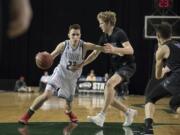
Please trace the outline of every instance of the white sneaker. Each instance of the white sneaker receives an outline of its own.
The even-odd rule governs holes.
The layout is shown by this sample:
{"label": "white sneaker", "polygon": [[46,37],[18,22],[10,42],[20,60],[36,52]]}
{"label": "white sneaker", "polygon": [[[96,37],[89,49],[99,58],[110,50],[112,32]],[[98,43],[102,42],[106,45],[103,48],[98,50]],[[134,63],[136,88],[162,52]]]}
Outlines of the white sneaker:
{"label": "white sneaker", "polygon": [[87,116],[87,119],[91,122],[92,122],[101,127],[103,127],[103,126],[105,119],[105,115],[101,113],[99,113],[95,116]]}
{"label": "white sneaker", "polygon": [[137,114],[137,110],[131,109],[129,109],[127,113],[125,115],[125,123],[124,121],[123,126],[130,126],[133,122],[134,118]]}

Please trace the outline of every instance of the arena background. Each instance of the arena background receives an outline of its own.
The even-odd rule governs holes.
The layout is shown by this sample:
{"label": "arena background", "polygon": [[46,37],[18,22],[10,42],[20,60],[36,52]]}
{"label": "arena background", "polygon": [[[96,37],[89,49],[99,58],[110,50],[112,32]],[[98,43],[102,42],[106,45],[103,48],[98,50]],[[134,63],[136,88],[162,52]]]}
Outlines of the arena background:
{"label": "arena background", "polygon": [[[43,72],[43,71],[38,69],[35,64],[34,57],[37,52],[47,50],[45,51],[51,52],[56,46],[60,41],[67,39],[68,26],[71,24],[76,23],[80,24],[82,27],[82,39],[96,43],[97,43],[101,32],[99,28],[96,16],[99,11],[110,10],[117,12],[117,26],[119,26],[125,30],[128,36],[130,41],[134,47],[137,65],[137,70],[134,76],[131,81],[130,88],[130,92],[133,94],[143,94],[147,82],[150,76],[154,49],[154,45],[156,44],[156,40],[148,40],[144,38],[144,15],[151,15],[155,9],[154,10],[154,5],[153,0],[96,0],[92,1],[84,0],[68,0],[64,1],[58,0],[31,0],[33,11],[33,19],[30,27],[27,33],[22,36],[12,40],[6,38],[5,34],[2,39],[3,42],[0,47],[1,48],[0,63],[0,79],[2,80],[6,79],[11,80],[17,79],[21,75],[25,75],[28,85],[35,86],[33,85],[38,85],[39,79]],[[108,64],[106,60],[107,57],[102,54],[93,63],[84,68],[83,75],[87,75],[90,70],[94,68],[96,75],[103,76],[107,72],[108,68]],[[180,15],[180,8],[178,7],[180,4],[179,0],[175,0],[174,3],[173,11]],[[6,28],[7,24],[8,13],[3,12],[3,30],[7,29]],[[56,59],[55,63],[49,71],[51,73],[53,69],[56,65],[60,59]],[[5,10],[9,7],[3,7],[3,10]]]}

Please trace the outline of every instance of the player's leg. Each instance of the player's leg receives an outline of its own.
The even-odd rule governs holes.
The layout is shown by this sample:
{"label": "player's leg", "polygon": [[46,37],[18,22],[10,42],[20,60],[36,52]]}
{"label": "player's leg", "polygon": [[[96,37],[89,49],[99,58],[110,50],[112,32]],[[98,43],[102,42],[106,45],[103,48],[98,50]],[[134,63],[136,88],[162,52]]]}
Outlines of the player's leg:
{"label": "player's leg", "polygon": [[168,82],[167,89],[173,96],[171,100],[170,101],[170,106],[173,111],[177,113],[180,113],[180,89],[179,91],[180,87],[180,73],[178,72],[179,73],[175,73],[170,76],[167,82]]}
{"label": "player's leg", "polygon": [[117,85],[122,83],[123,79],[124,78],[119,75],[115,73],[107,82],[105,90],[105,103],[103,107],[101,112],[104,113],[106,113],[109,105],[111,105],[119,110],[124,112],[124,113],[128,112],[129,108],[119,101],[115,99],[115,88]]}
{"label": "player's leg", "polygon": [[65,111],[67,112],[71,112],[72,110],[72,101],[66,100]]}
{"label": "player's leg", "polygon": [[[105,88],[105,104],[103,108],[102,107],[102,111],[104,114],[107,110],[107,108],[111,103],[111,105],[120,110],[124,112],[124,113],[128,112],[129,108],[124,105],[118,101],[114,98],[115,92],[115,88],[117,85],[121,85],[122,83],[129,82],[129,80],[133,75],[134,74],[136,69],[136,65],[134,64],[129,64],[131,65],[127,65],[117,70],[115,74],[108,80]],[[110,103],[109,102],[110,100]]]}
{"label": "player's leg", "polygon": [[105,103],[101,111],[98,115],[94,116],[89,116],[88,119],[93,122],[97,125],[102,127],[105,120],[105,114],[107,110],[109,105],[111,105],[122,111],[126,114],[125,117],[125,123],[122,125],[127,126],[131,125],[132,122],[135,114],[137,114],[137,111],[132,109],[130,109],[121,103],[115,100],[115,87],[119,84],[120,84],[125,81],[127,81],[128,82],[130,77],[134,74],[136,67],[135,63],[130,65],[127,65],[122,67],[118,69],[114,75],[108,80],[106,85],[104,94],[105,98]]}
{"label": "player's leg", "polygon": [[144,94],[146,98],[148,96],[152,89],[158,85],[162,82],[162,79],[158,80],[154,78],[151,78],[148,82],[146,87],[145,90],[145,94]]}
{"label": "player's leg", "polygon": [[[102,113],[106,113],[109,106],[110,105],[111,105],[114,99],[115,93],[116,93],[115,88],[115,87],[123,81],[123,78],[117,74],[114,74],[107,82],[106,84],[104,93],[105,101],[104,105],[101,111]],[[125,112],[127,111],[127,107],[126,107],[122,105],[121,108],[122,111]]]}
{"label": "player's leg", "polygon": [[72,100],[70,101],[71,100],[66,100],[65,113],[69,118],[71,122],[76,123],[78,122],[78,118],[77,117],[72,111]]}
{"label": "player's leg", "polygon": [[35,111],[39,109],[47,99],[48,99],[52,96],[54,91],[53,89],[54,89],[51,85],[47,85],[46,89],[43,94],[42,94],[35,99],[30,107],[26,113],[20,118],[19,122],[24,124],[28,124],[28,120],[31,118]]}
{"label": "player's leg", "polygon": [[171,99],[169,104],[171,109],[172,109],[173,112],[180,114],[180,94],[178,95],[174,95]]}
{"label": "player's leg", "polygon": [[46,86],[51,89],[46,89],[44,93],[35,99],[30,108],[31,109],[35,111],[39,109],[47,99],[48,99],[53,95],[54,91],[55,90],[51,90],[54,89],[50,86],[51,87]]}
{"label": "player's leg", "polygon": [[122,98],[120,99],[126,100],[129,93],[128,83],[130,82],[124,82],[122,83],[116,87],[117,96],[120,97]]}
{"label": "player's leg", "polygon": [[[121,102],[118,100],[114,98],[111,104],[111,106],[113,106],[115,108],[124,112],[124,113],[128,111],[128,108],[125,106],[127,105],[125,105]],[[123,110],[124,110],[125,111],[123,111]]]}
{"label": "player's leg", "polygon": [[171,99],[169,103],[170,107],[173,111],[173,112],[178,113],[180,113],[180,94],[176,95],[174,95]]}
{"label": "player's leg", "polygon": [[[113,101],[115,95],[115,91],[114,87],[122,81],[122,78],[117,74],[115,74],[107,81],[104,92],[105,102],[103,107],[100,113],[99,113],[95,116],[88,116],[89,121],[90,121],[101,127],[103,127],[103,126],[105,119],[105,114],[109,106]],[[123,105],[122,108],[122,110],[125,111],[127,110],[127,107],[126,109]]]}
{"label": "player's leg", "polygon": [[[77,117],[72,111],[72,104],[75,93],[75,92],[77,85],[77,79],[80,77],[78,76],[79,77],[75,76],[71,77],[67,76],[68,77],[63,77],[59,78],[60,89],[59,89],[57,93],[58,95],[58,97],[64,98],[66,101],[65,110],[65,114],[69,117],[70,121],[76,123],[78,122],[78,118]],[[69,72],[68,70],[67,72]]]}
{"label": "player's leg", "polygon": [[131,125],[131,124],[133,120],[134,115],[138,112],[134,111],[136,110],[130,109],[120,102],[115,99],[115,88],[118,84],[122,82],[122,80],[123,80],[121,76],[115,73],[107,82],[105,89],[104,95],[105,97],[105,102],[103,107],[101,111],[98,115],[94,116],[89,116],[88,119],[92,122],[93,122],[99,126],[102,127],[104,123],[105,119],[105,115],[109,106],[110,105],[111,105],[120,110],[124,112],[126,117],[125,123],[122,125],[127,126]]}
{"label": "player's leg", "polygon": [[[114,98],[112,103],[110,104],[114,107],[119,110],[123,111],[125,115],[125,120],[123,124],[123,126],[130,126],[132,123],[134,119],[134,116],[137,115],[137,111],[133,109],[127,107],[119,101],[118,100]],[[130,82],[129,81],[131,77],[132,77],[135,72],[136,68],[136,65],[134,64],[129,64],[131,65],[127,65],[123,67],[116,71],[116,74],[120,76],[119,77],[123,78],[122,79],[120,83],[118,84],[120,85],[124,83]]]}
{"label": "player's leg", "polygon": [[47,84],[44,92],[34,100],[32,104],[28,110],[21,118],[19,121],[20,122],[24,124],[27,124],[29,119],[31,118],[35,111],[39,109],[43,104],[44,102],[50,98],[59,87],[60,82],[59,79],[60,77],[58,71],[60,70],[56,70],[59,68],[57,66],[54,70],[53,74],[52,74],[50,79],[48,80],[48,84]]}
{"label": "player's leg", "polygon": [[145,111],[145,134],[149,135],[152,134],[153,134],[153,121],[155,110],[155,103],[160,99],[163,97],[164,97],[170,93],[163,88],[165,87],[163,87],[159,84],[160,85],[156,85],[148,94],[149,95],[146,95]]}
{"label": "player's leg", "polygon": [[176,113],[180,114],[180,106],[176,109]]}
{"label": "player's leg", "polygon": [[126,108],[128,110],[124,112],[125,116],[125,120],[123,124],[123,126],[129,126],[133,123],[134,119],[134,115],[135,117],[137,115],[137,111],[133,109],[129,108],[121,102],[118,100],[116,99],[115,98],[111,104],[113,107],[117,109],[122,111],[123,108]]}
{"label": "player's leg", "polygon": [[[105,101],[104,105],[100,113],[99,113],[95,116],[88,116],[89,121],[93,122],[97,125],[101,127],[103,127],[103,126],[105,119],[105,114],[109,106],[113,102],[115,94],[115,90],[114,87],[121,82],[122,82],[122,78],[117,74],[114,74],[107,82],[106,84],[104,93]],[[120,108],[124,111],[127,111],[127,108],[124,106],[123,106]]]}

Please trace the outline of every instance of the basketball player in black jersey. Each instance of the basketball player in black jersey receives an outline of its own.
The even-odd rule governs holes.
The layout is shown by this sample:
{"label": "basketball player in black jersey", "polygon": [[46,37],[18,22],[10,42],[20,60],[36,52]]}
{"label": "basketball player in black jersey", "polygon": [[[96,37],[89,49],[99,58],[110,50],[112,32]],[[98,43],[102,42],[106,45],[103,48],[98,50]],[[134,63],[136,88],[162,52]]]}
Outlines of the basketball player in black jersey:
{"label": "basketball player in black jersey", "polygon": [[[159,85],[159,83],[165,78],[160,79],[156,79],[155,76],[155,55],[154,53],[152,68],[151,76],[146,87],[145,92],[145,97],[148,97],[151,92],[153,89],[154,88],[158,85]],[[172,97],[169,103],[170,108],[172,113],[180,113],[180,106],[179,108],[180,101],[180,97]],[[155,46],[155,53],[157,50],[157,48],[161,46],[159,43],[156,48]]]}
{"label": "basketball player in black jersey", "polygon": [[[90,121],[101,127],[103,127],[103,126],[105,119],[105,115],[109,106],[110,105],[111,105],[119,110],[123,111],[125,115],[125,121],[123,125],[124,126],[128,126],[132,124],[134,117],[137,113],[137,111],[129,108],[127,107],[116,99],[115,98],[116,89],[118,85],[120,85],[125,82],[129,82],[129,80],[133,75],[134,74],[136,69],[136,65],[134,55],[134,51],[131,45],[125,32],[121,29],[117,27],[115,27],[116,21],[116,15],[114,12],[110,11],[104,11],[106,12],[101,12],[97,15],[97,19],[99,23],[99,25],[103,33],[101,37],[100,36],[100,40],[99,44],[105,46],[105,53],[109,54],[110,57],[109,72],[111,76],[107,82],[106,85],[104,94],[105,98],[105,103],[100,113],[99,113],[95,116],[88,116],[89,121]],[[99,55],[99,51],[95,51],[90,54],[89,59],[84,61],[85,66],[88,63],[92,61]]]}
{"label": "basketball player in black jersey", "polygon": [[[180,89],[179,91],[180,85],[180,43],[171,39],[171,36],[172,30],[170,25],[166,23],[162,23],[156,28],[156,32],[158,43],[159,44],[160,44],[156,53],[156,57],[155,74],[156,79],[164,79],[150,91],[146,97],[145,112],[145,135],[149,135],[154,134],[153,131],[153,118],[155,110],[155,103],[160,99],[170,94],[172,95],[174,99],[179,99],[180,95]],[[176,106],[178,109],[178,102],[177,100],[177,106]],[[165,66],[163,66],[164,64],[163,64],[165,60]]]}

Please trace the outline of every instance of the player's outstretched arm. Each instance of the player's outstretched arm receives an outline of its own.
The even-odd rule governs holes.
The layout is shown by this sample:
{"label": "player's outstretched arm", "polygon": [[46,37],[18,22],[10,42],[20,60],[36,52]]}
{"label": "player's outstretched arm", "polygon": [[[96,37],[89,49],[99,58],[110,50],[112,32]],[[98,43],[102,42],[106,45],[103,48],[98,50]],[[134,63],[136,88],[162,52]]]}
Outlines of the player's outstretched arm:
{"label": "player's outstretched arm", "polygon": [[60,54],[63,52],[65,45],[65,44],[66,43],[62,42],[58,44],[54,51],[51,52],[51,55],[53,58],[54,59]]}
{"label": "player's outstretched arm", "polygon": [[99,55],[101,52],[101,51],[94,50],[91,54],[89,54],[87,58],[84,60],[83,65],[84,66],[88,65],[89,64],[95,60]]}
{"label": "player's outstretched arm", "polygon": [[78,70],[78,69],[82,68],[87,65],[93,61],[97,58],[101,51],[104,51],[104,48],[102,46],[93,44],[94,43],[84,42],[84,46],[83,46],[85,50],[86,53],[88,50],[94,50],[81,64],[77,64],[70,67],[71,70],[74,71]]}
{"label": "player's outstretched arm", "polygon": [[104,47],[99,45],[94,44],[89,42],[84,42],[84,47],[87,51],[90,50],[95,50],[104,52]]}
{"label": "player's outstretched arm", "polygon": [[82,68],[90,63],[96,59],[100,53],[100,51],[94,50],[81,64],[74,65],[70,67],[72,71],[75,71]]}

